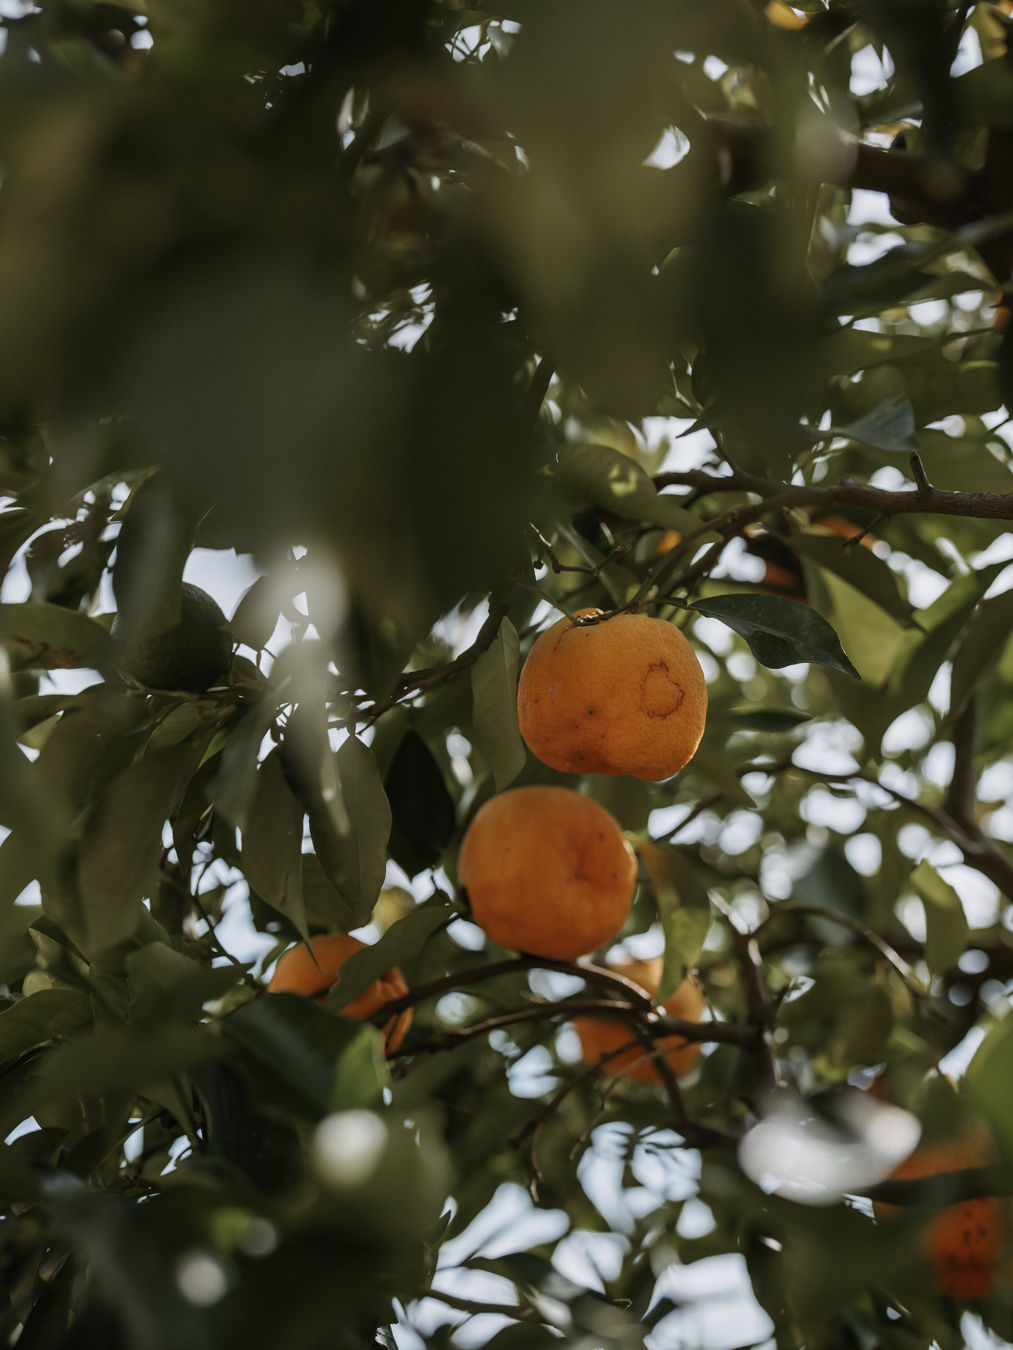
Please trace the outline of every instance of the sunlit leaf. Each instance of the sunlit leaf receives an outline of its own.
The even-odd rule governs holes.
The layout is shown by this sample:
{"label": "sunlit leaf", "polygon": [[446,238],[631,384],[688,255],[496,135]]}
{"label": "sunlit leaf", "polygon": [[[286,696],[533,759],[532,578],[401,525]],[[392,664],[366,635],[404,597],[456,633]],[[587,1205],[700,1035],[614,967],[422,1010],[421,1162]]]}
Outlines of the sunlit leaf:
{"label": "sunlit leaf", "polygon": [[931,972],[938,972],[951,968],[963,953],[968,942],[969,926],[960,897],[927,860],[922,860],[911,874],[911,881],[924,906],[926,926],[925,959]]}

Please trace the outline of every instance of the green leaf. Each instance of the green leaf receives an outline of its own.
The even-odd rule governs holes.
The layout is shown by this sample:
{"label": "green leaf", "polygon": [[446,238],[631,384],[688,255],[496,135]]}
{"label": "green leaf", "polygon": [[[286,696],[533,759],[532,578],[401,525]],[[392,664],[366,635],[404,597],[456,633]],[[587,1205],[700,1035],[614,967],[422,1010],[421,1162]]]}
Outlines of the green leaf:
{"label": "green leaf", "polygon": [[927,861],[923,859],[912,873],[911,881],[924,906],[926,923],[925,958],[930,971],[934,973],[952,968],[966,949],[969,932],[969,927],[962,903],[957,893]]}
{"label": "green leaf", "polygon": [[1013,588],[993,597],[984,600],[973,615],[953,659],[949,713],[951,717],[959,716],[978,682],[989,674],[1004,650],[1013,632]]}
{"label": "green leaf", "polygon": [[901,593],[896,577],[886,563],[867,548],[860,546],[849,548],[840,536],[813,529],[792,535],[789,542],[799,555],[836,574],[901,623],[907,626],[911,625],[914,608]]}
{"label": "green leaf", "polygon": [[288,918],[302,937],[308,938],[302,894],[302,827],[304,812],[288,785],[282,765],[280,751],[275,749],[264,760],[257,772],[255,790],[242,834],[241,858],[243,870],[251,886],[263,900]]}
{"label": "green leaf", "polygon": [[89,947],[97,953],[132,936],[142,918],[142,898],[149,897],[157,884],[162,854],[162,831],[187,778],[199,761],[202,747],[190,742],[144,755],[119,773],[111,782],[86,821],[78,855],[77,871]]}
{"label": "green leaf", "polygon": [[[374,1106],[382,1100],[384,1086],[389,1086],[389,1075],[383,1059],[381,1032],[375,1028],[323,1011],[317,1004],[298,995],[274,994],[252,1001],[220,1022],[226,1037],[242,1048],[254,1067],[264,1074],[265,1103],[314,1121],[334,1108],[338,1086],[345,1094],[341,1109]],[[353,1056],[349,1072],[342,1079],[339,1066],[346,1052]],[[379,1059],[368,1048],[371,1042],[380,1047]]]}
{"label": "green leaf", "polygon": [[115,1097],[132,1096],[159,1080],[174,1076],[216,1055],[216,1046],[205,1028],[170,1025],[158,1027],[102,1027],[75,1037],[53,1050],[44,1058],[38,1073],[26,1090],[27,1105],[34,1111],[51,1104]]}
{"label": "green leaf", "polygon": [[393,817],[390,839],[390,855],[410,877],[439,861],[456,828],[456,809],[434,756],[417,732],[410,728],[399,744],[386,775],[385,786]]}
{"label": "green leaf", "polygon": [[6,644],[14,669],[39,668],[86,668],[102,670],[108,667],[112,652],[112,638],[100,623],[84,614],[58,605],[32,601],[16,604],[0,604],[0,639]]}
{"label": "green leaf", "polygon": [[517,686],[519,663],[519,640],[515,628],[508,618],[504,618],[497,635],[488,649],[480,655],[471,668],[472,722],[476,742],[489,764],[497,791],[502,791],[517,777],[526,762],[527,751],[519,731],[517,712]]}
{"label": "green leaf", "polygon": [[[368,920],[385,879],[387,845],[391,830],[391,811],[373,750],[354,737],[348,737],[332,758],[348,821],[347,831],[339,831],[319,812],[310,812],[310,830],[316,854],[325,878],[339,895],[344,927],[356,928]],[[317,900],[322,897],[317,886]]]}
{"label": "green leaf", "polygon": [[208,787],[208,797],[225,819],[240,830],[244,828],[248,811],[257,787],[257,767],[261,745],[277,714],[277,706],[270,698],[264,697],[231,728],[223,750],[218,757],[218,771]]}
{"label": "green leaf", "polygon": [[258,651],[263,649],[274,632],[279,617],[277,601],[277,584],[271,576],[261,576],[244,593],[238,603],[230,623],[230,627],[238,642]]}
{"label": "green leaf", "polygon": [[962,1085],[972,1102],[985,1116],[1008,1163],[1013,1161],[1013,1114],[1010,1110],[1009,1086],[1013,1079],[1013,1017],[1007,1016],[995,1022],[988,1031],[974,1055],[962,1080]]}
{"label": "green leaf", "polygon": [[775,669],[801,662],[823,664],[859,679],[859,674],[844,652],[834,630],[824,618],[807,605],[783,598],[746,594],[730,594],[696,602],[692,607],[697,612],[725,623],[746,640],[753,654],[762,664]]}
{"label": "green leaf", "polygon": [[812,432],[812,440],[828,440],[834,438],[843,438],[889,452],[909,452],[920,448],[916,437],[914,411],[909,400],[897,396],[880,401],[868,414],[845,426],[830,426]]}
{"label": "green leaf", "polygon": [[339,1011],[353,1001],[372,983],[390,970],[418,956],[433,933],[455,916],[455,911],[446,896],[440,894],[415,908],[388,928],[378,942],[352,954],[341,966],[337,980],[328,992],[323,1004],[326,1010]]}
{"label": "green leaf", "polygon": [[608,446],[587,444],[565,444],[558,448],[558,477],[564,491],[573,503],[588,503],[622,515],[689,534],[699,530],[700,520],[668,497],[659,494],[647,473],[631,458]]}
{"label": "green leaf", "polygon": [[383,1089],[389,1079],[384,1046],[383,1032],[372,1024],[359,1024],[353,1028],[353,1033],[334,1064],[331,1086],[329,1105],[331,1111],[380,1107],[383,1101]]}
{"label": "green leaf", "polygon": [[1008,563],[1000,562],[957,577],[937,599],[919,615],[921,630],[906,634],[895,657],[888,681],[888,692],[910,706],[925,699],[936,674],[984,593]]}
{"label": "green leaf", "polygon": [[674,847],[647,840],[639,844],[638,851],[649,871],[656,895],[660,917],[665,936],[664,967],[655,1000],[660,1005],[680,986],[697,961],[710,928],[712,917],[707,891],[687,856]]}
{"label": "green leaf", "polygon": [[154,941],[128,953],[125,959],[125,968],[131,996],[131,1020],[136,1023],[155,1023],[161,1018],[199,1019],[205,1002],[218,998],[240,981],[249,966],[228,964],[214,969],[204,966],[161,942]]}
{"label": "green leaf", "polygon": [[41,990],[19,1000],[0,1014],[0,1062],[7,1061],[51,1040],[64,1037],[92,1023],[91,1000],[85,992],[71,989],[52,988]]}

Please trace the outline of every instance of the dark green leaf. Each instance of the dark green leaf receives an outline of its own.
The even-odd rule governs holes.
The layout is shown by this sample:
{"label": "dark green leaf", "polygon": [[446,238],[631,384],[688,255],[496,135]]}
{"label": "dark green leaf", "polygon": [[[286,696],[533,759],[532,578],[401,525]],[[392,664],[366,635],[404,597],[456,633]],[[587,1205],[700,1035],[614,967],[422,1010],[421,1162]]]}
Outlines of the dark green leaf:
{"label": "dark green leaf", "polygon": [[304,860],[304,868],[314,880],[316,901],[332,912],[340,927],[347,929],[360,926],[368,920],[385,879],[386,869],[386,849],[391,827],[391,813],[373,750],[354,737],[349,737],[332,757],[334,773],[347,816],[347,829],[339,830],[322,810],[310,811],[310,830],[315,852],[324,880],[333,894],[320,884],[315,868]]}
{"label": "dark green leaf", "polygon": [[0,1014],[0,1061],[6,1061],[49,1041],[63,1037],[90,1025],[92,1021],[91,1001],[85,992],[72,989],[51,988],[40,990],[18,1001]]}
{"label": "dark green leaf", "polygon": [[497,791],[502,791],[517,777],[526,762],[527,752],[519,731],[517,717],[517,683],[519,663],[519,639],[510,619],[504,618],[496,637],[471,668],[472,711],[473,726],[476,742],[488,761]]}
{"label": "dark green leaf", "polygon": [[241,858],[244,871],[251,886],[263,900],[286,916],[303,938],[308,937],[302,894],[302,827],[304,811],[289,787],[282,765],[280,751],[276,749],[267,756],[257,771],[256,786],[242,834]]}
{"label": "dark green leaf", "polygon": [[[384,1065],[382,1036],[378,1029],[327,1013],[311,1001],[297,995],[271,994],[245,1005],[221,1023],[223,1033],[243,1050],[267,1076],[262,1086],[271,1096],[262,1098],[262,1105],[315,1120],[335,1108],[335,1094],[339,1083],[345,1095],[341,1109],[377,1106],[389,1079]],[[342,1075],[341,1066],[345,1053],[351,1051],[350,1071]],[[380,1047],[376,1056],[370,1046]]]}
{"label": "dark green leaf", "polygon": [[33,1112],[48,1104],[122,1096],[132,1096],[161,1079],[170,1078],[216,1055],[216,1048],[206,1029],[169,1026],[143,1028],[104,1027],[74,1037],[49,1053],[28,1089],[27,1104]]}
{"label": "dark green leaf", "polygon": [[826,620],[807,605],[778,597],[743,594],[732,594],[696,602],[692,607],[700,613],[723,622],[745,638],[754,656],[764,665],[775,669],[804,661],[826,665],[858,679],[859,674],[845,654],[833,629]]}
{"label": "dark green leaf", "polygon": [[393,817],[390,841],[390,854],[410,877],[438,862],[453,834],[456,824],[456,810],[436,760],[418,733],[409,728],[398,747],[386,775],[385,786]]}
{"label": "dark green leaf", "polygon": [[206,967],[161,942],[154,941],[128,953],[125,959],[125,967],[131,995],[131,1015],[134,1022],[156,1023],[160,1018],[178,1018],[194,1020],[200,1017],[204,1003],[222,996],[240,980],[248,966],[227,965],[215,968]]}
{"label": "dark green leaf", "polygon": [[243,594],[230,621],[230,627],[238,642],[259,651],[267,644],[278,622],[277,589],[272,577],[264,576],[257,579]]}
{"label": "dark green leaf", "polygon": [[128,766],[110,784],[86,822],[79,851],[77,872],[89,945],[97,953],[132,936],[141,919],[141,899],[150,896],[157,882],[162,855],[162,831],[188,776],[200,759],[201,747],[190,742],[164,750],[153,751]]}

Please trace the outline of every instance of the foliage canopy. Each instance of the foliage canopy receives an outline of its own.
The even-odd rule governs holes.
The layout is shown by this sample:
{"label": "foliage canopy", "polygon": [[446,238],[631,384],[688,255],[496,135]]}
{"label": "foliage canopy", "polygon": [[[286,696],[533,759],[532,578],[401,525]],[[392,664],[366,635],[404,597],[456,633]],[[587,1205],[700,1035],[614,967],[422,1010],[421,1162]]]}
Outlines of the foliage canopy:
{"label": "foliage canopy", "polygon": [[[0,1340],[21,1350],[401,1346],[659,1347],[699,1336],[693,1300],[711,1258],[735,1257],[756,1299],[715,1328],[715,1345],[960,1347],[973,1317],[1013,1337],[1008,1261],[981,1300],[940,1296],[919,1254],[918,1217],[956,1196],[1008,1192],[1013,1149],[1012,592],[1009,588],[1013,331],[995,305],[1013,289],[1013,80],[1005,5],[988,0],[584,0],[208,0],[7,2],[0,18],[0,631],[5,659],[0,705]],[[518,956],[482,938],[455,877],[460,838],[492,793],[534,783],[577,787],[615,815],[639,855],[639,889],[615,959],[664,956],[660,1002],[698,968],[712,1021],[674,1027],[705,1048],[691,1076],[643,1085],[581,1064],[573,1017],[606,1009],[647,1051],[674,1028],[605,965]],[[519,663],[551,619],[587,606],[666,618],[688,635],[709,680],[707,731],[688,766],[661,783],[555,773],[526,752],[515,714]],[[125,644],[154,642],[181,621],[182,574],[216,590],[208,557],[244,554],[256,578],[227,615],[235,646],[226,676],[195,691],[154,688],[122,675]],[[994,1136],[996,1165],[941,1180],[885,1181],[912,1119],[944,1139],[968,1116]],[[293,940],[373,926],[323,1003],[263,990],[275,958]],[[409,981],[412,1030],[389,1060],[378,1027],[339,1013],[394,964]],[[492,1239],[473,1220],[496,1226],[528,1194],[522,1226]],[[857,1092],[875,1077],[898,1112]],[[905,1206],[876,1221],[872,1194]],[[938,1073],[967,1067],[957,1095]]]}

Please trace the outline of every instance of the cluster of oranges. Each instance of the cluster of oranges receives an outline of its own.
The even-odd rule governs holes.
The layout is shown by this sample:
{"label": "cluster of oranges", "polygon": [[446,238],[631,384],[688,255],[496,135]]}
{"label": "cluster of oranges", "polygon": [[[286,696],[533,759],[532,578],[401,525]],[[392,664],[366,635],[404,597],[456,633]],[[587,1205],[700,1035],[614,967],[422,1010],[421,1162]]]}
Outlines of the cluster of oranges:
{"label": "cluster of oranges", "polygon": [[[628,775],[655,782],[670,777],[690,761],[699,744],[706,720],[707,694],[701,666],[683,633],[668,622],[627,612],[606,618],[596,609],[558,620],[535,640],[521,674],[518,689],[518,723],[527,748],[542,762],[562,773]],[[629,914],[636,885],[637,861],[617,821],[597,802],[567,787],[531,786],[508,790],[490,799],[477,812],[465,836],[459,857],[459,876],[476,922],[496,942],[548,958],[573,960],[591,953],[618,934]],[[677,1074],[687,1073],[697,1061],[699,1045],[670,1037],[658,1043],[654,1056],[632,1041],[629,1027],[621,1021],[584,1017],[575,1022],[585,1058],[608,1072],[650,1083],[658,1080],[657,1055],[663,1055]],[[664,1006],[668,1014],[697,1021],[705,1005],[698,985],[688,979]],[[661,979],[661,959],[615,967],[653,999]]]}
{"label": "cluster of oranges", "polygon": [[[668,777],[684,766],[696,751],[704,729],[707,701],[703,672],[688,641],[674,625],[641,615],[621,614],[606,618],[596,609],[558,620],[534,642],[518,686],[518,717],[522,736],[537,759],[562,772],[631,775],[654,782]],[[459,878],[467,893],[474,920],[496,943],[541,957],[570,961],[589,954],[617,935],[628,917],[636,887],[637,861],[616,819],[594,800],[566,787],[528,786],[502,792],[481,806],[465,834],[459,855]],[[331,934],[293,948],[282,956],[267,989],[271,992],[297,992],[322,999],[346,960],[363,945],[350,936]],[[628,1043],[631,1033],[620,1021],[584,1018],[577,1022],[585,1057],[642,1082],[657,1081],[656,1060]],[[408,991],[401,972],[394,968],[343,1009],[344,1015],[365,1019]],[[699,986],[689,979],[664,1006],[671,1015],[697,1020],[705,1007]],[[652,997],[658,992],[661,959],[615,967]],[[678,1074],[690,1071],[700,1047],[668,1037],[657,1048]],[[388,1054],[399,1048],[412,1014],[406,1009],[384,1027]]]}

